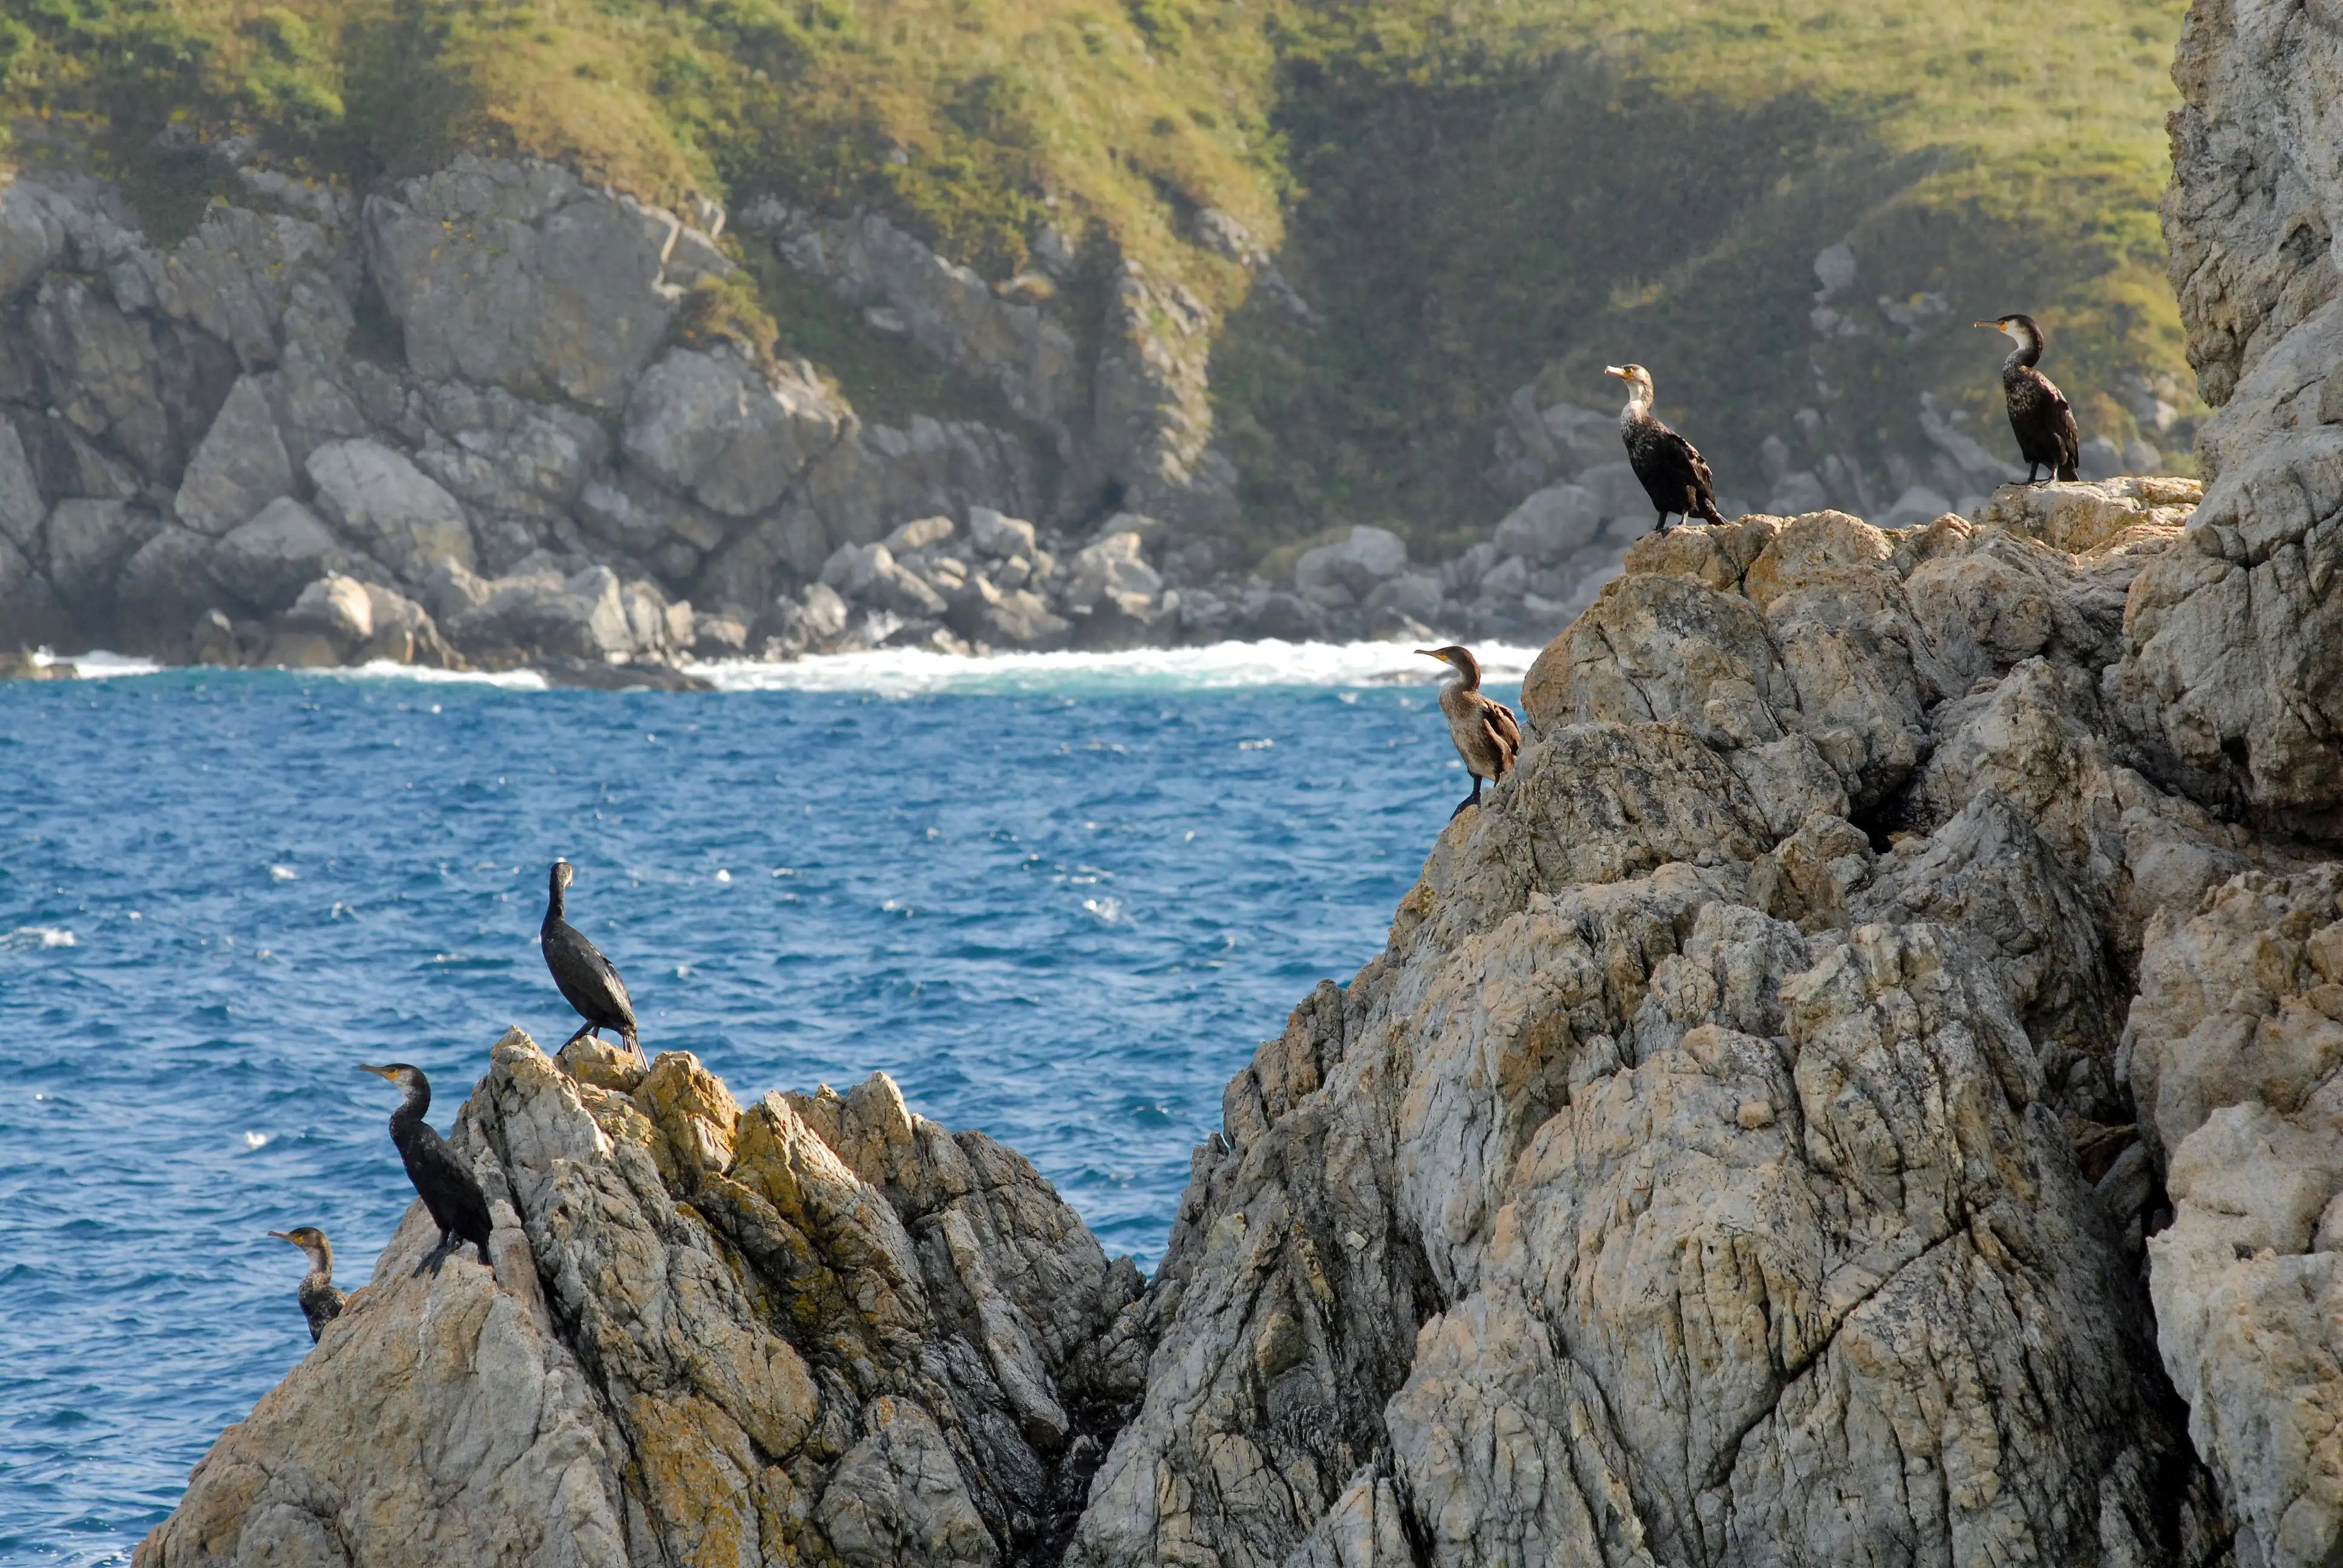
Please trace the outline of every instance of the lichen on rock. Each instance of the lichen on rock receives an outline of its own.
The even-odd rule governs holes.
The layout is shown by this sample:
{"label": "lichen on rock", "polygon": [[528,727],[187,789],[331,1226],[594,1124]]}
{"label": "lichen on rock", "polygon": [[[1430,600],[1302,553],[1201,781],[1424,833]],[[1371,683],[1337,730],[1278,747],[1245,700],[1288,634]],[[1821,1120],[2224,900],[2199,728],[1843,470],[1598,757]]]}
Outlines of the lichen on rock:
{"label": "lichen on rock", "polygon": [[317,1349],[198,1465],[178,1510],[139,1549],[141,1563],[1011,1563],[1048,1560],[1071,1523],[1102,1443],[1136,1392],[1134,1361],[1110,1352],[1140,1282],[1128,1260],[1113,1263],[1029,1163],[980,1134],[952,1135],[912,1114],[883,1075],[845,1097],[771,1095],[745,1109],[689,1053],[666,1053],[646,1072],[609,1048],[581,1041],[557,1061],[516,1030],[498,1041],[455,1135],[492,1200],[494,1272],[461,1257],[418,1275],[432,1226],[418,1204]]}

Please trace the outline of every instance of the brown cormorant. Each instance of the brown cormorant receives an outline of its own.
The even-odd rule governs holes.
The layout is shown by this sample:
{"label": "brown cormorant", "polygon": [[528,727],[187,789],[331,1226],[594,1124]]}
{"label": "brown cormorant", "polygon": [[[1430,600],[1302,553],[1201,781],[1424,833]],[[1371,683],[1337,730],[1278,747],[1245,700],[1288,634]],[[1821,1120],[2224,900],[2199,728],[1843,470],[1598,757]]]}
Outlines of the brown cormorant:
{"label": "brown cormorant", "polygon": [[384,1066],[362,1065],[362,1069],[399,1085],[405,1090],[405,1101],[389,1119],[390,1132],[411,1181],[441,1231],[440,1243],[425,1261],[435,1272],[447,1253],[461,1242],[473,1242],[483,1263],[489,1263],[490,1215],[485,1196],[471,1170],[423,1119],[432,1098],[427,1078],[419,1069],[402,1062]]}
{"label": "brown cormorant", "polygon": [[1696,515],[1718,526],[1725,522],[1716,508],[1714,476],[1708,465],[1691,443],[1652,414],[1655,389],[1649,371],[1637,364],[1604,367],[1604,373],[1624,380],[1630,395],[1621,415],[1621,432],[1632,468],[1659,514],[1654,531],[1664,530],[1670,515],[1681,515],[1688,521]]}
{"label": "brown cormorant", "polygon": [[1452,819],[1467,807],[1480,804],[1483,781],[1496,781],[1511,769],[1522,747],[1522,735],[1512,709],[1480,692],[1481,671],[1474,655],[1463,647],[1453,645],[1435,649],[1417,649],[1417,653],[1441,660],[1457,670],[1457,678],[1443,683],[1439,701],[1456,749],[1473,779],[1473,792],[1452,811]]}
{"label": "brown cormorant", "polygon": [[2078,478],[2079,436],[2077,425],[2067,399],[2036,367],[2046,347],[2042,330],[2030,317],[2020,314],[1972,324],[2001,331],[2018,345],[2004,363],[2001,372],[2008,417],[2022,456],[2028,462],[2027,484],[2036,483],[2036,469],[2046,467],[2058,481]]}
{"label": "brown cormorant", "polygon": [[269,1236],[299,1246],[308,1256],[310,1268],[298,1287],[297,1300],[307,1322],[314,1344],[321,1336],[325,1326],[341,1313],[349,1296],[332,1282],[333,1254],[329,1240],[320,1229],[304,1226],[287,1232],[270,1231]]}
{"label": "brown cormorant", "polygon": [[627,1045],[641,1057],[635,1016],[625,983],[608,960],[580,932],[567,922],[565,890],[574,878],[574,869],[567,860],[557,860],[550,870],[548,901],[541,930],[544,960],[563,997],[586,1021],[564,1046],[607,1028],[618,1030]]}

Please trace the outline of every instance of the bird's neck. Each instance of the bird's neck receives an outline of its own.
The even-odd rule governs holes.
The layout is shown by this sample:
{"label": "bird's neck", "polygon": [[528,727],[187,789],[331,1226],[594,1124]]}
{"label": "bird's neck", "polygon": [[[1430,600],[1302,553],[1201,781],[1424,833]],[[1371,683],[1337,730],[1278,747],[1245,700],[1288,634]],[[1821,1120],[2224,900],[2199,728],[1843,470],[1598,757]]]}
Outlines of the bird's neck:
{"label": "bird's neck", "polygon": [[331,1285],[333,1262],[330,1246],[322,1244],[317,1246],[306,1248],[311,1267],[304,1282],[304,1285],[327,1286]]}
{"label": "bird's neck", "polygon": [[427,1083],[417,1082],[407,1087],[406,1097],[401,1105],[390,1117],[390,1128],[395,1141],[410,1134],[415,1128],[422,1124],[431,1101],[431,1092]]}
{"label": "bird's neck", "polygon": [[1467,656],[1465,662],[1452,667],[1457,672],[1448,684],[1455,690],[1469,692],[1477,690],[1481,681],[1481,673],[1476,663]]}
{"label": "bird's neck", "polygon": [[2005,361],[2004,377],[2012,376],[2020,369],[2032,367],[2038,363],[2044,350],[2044,342],[2038,331],[2020,327],[2014,335],[2017,345]]}
{"label": "bird's neck", "polygon": [[544,924],[548,929],[564,920],[566,917],[566,898],[565,890],[556,883],[550,887]]}
{"label": "bird's neck", "polygon": [[1632,389],[1622,411],[1620,422],[1623,429],[1633,426],[1650,416],[1652,398],[1640,388]]}

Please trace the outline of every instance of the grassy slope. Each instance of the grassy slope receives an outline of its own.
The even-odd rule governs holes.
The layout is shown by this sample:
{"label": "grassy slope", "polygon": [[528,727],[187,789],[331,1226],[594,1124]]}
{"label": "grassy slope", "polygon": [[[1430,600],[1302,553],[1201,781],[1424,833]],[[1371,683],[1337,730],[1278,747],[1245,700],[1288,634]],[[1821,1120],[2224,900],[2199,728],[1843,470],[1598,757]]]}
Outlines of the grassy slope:
{"label": "grassy slope", "polygon": [[[2055,327],[2054,363],[2094,427],[2128,435],[2128,417],[2099,393],[2117,368],[2178,369],[2178,334],[2153,216],[2180,0],[2068,0],[2053,29],[2038,4],[1902,0],[0,0],[0,91],[11,106],[111,115],[154,191],[187,188],[143,148],[166,119],[203,135],[256,129],[278,156],[364,183],[427,165],[465,141],[561,156],[651,196],[782,195],[831,207],[880,203],[993,276],[1016,269],[1043,223],[1100,232],[1236,313],[1215,374],[1264,542],[1350,518],[1395,520],[1419,535],[1458,535],[1494,515],[1478,476],[1503,395],[1534,377],[1554,396],[1604,397],[1585,377],[1605,358],[1641,357],[1660,373],[1664,410],[1694,423],[1724,467],[1747,472],[1758,437],[1819,397],[1838,426],[1928,385],[1984,403],[1992,347],[1932,328],[1833,344],[1811,365],[1806,266],[1822,245],[1850,236],[1865,266],[1855,296],[1944,294],[1955,317],[2032,307]],[[1187,213],[1207,203],[1237,215],[1272,246],[1329,323],[1310,334],[1243,305],[1242,272],[1182,240]],[[819,303],[774,297],[786,318]]]}

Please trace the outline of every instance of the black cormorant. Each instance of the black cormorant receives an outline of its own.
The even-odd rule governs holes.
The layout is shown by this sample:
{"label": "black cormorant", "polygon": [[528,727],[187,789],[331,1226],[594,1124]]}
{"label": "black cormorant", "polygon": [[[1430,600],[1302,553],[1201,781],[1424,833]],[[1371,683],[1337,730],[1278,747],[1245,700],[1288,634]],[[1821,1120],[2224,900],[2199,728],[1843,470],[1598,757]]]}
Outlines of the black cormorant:
{"label": "black cormorant", "polygon": [[446,1141],[423,1120],[432,1099],[427,1078],[417,1067],[395,1062],[386,1066],[362,1065],[362,1069],[402,1086],[406,1098],[389,1120],[389,1131],[412,1183],[441,1231],[440,1243],[426,1261],[433,1271],[459,1242],[473,1242],[483,1263],[490,1263],[488,1250],[491,1223],[487,1200],[474,1174]]}
{"label": "black cormorant", "polygon": [[325,1326],[341,1313],[349,1296],[332,1282],[333,1254],[330,1242],[324,1231],[313,1227],[304,1226],[287,1232],[270,1231],[269,1236],[297,1245],[307,1254],[311,1266],[298,1287],[297,1300],[307,1322],[314,1344],[321,1336]]}
{"label": "black cormorant", "polygon": [[1626,381],[1630,395],[1621,415],[1621,432],[1633,470],[1659,513],[1654,531],[1664,530],[1669,515],[1681,515],[1688,521],[1696,515],[1718,526],[1725,522],[1716,507],[1713,472],[1694,447],[1652,414],[1655,389],[1649,372],[1638,364],[1605,367],[1604,373]]}
{"label": "black cormorant", "polygon": [[1473,779],[1473,792],[1452,811],[1452,819],[1467,807],[1480,804],[1483,782],[1498,780],[1512,769],[1522,746],[1522,735],[1512,709],[1480,692],[1481,671],[1474,655],[1463,647],[1453,645],[1435,649],[1419,649],[1415,652],[1445,662],[1457,671],[1457,678],[1443,683],[1439,701],[1457,750]]}
{"label": "black cormorant", "polygon": [[565,919],[565,890],[575,875],[568,861],[558,860],[551,867],[548,905],[541,930],[544,960],[563,997],[586,1021],[564,1046],[607,1028],[618,1030],[627,1045],[641,1057],[635,1016],[625,983],[607,958]]}
{"label": "black cormorant", "polygon": [[2005,361],[2001,372],[2008,417],[2021,453],[2028,464],[2026,483],[2034,484],[2036,468],[2047,467],[2058,481],[2078,478],[2079,430],[2067,398],[2036,367],[2045,349],[2045,337],[2032,317],[2020,314],[1972,324],[1977,327],[1996,328],[2018,345]]}

